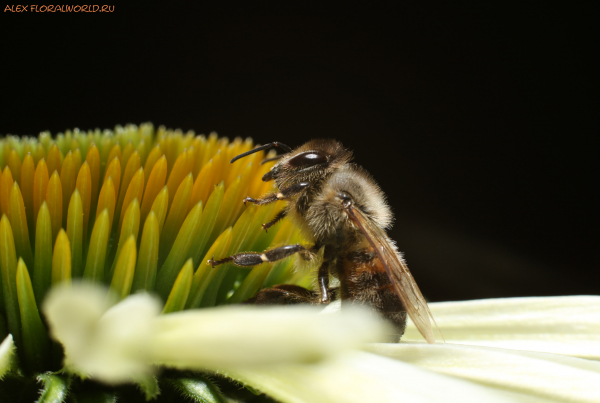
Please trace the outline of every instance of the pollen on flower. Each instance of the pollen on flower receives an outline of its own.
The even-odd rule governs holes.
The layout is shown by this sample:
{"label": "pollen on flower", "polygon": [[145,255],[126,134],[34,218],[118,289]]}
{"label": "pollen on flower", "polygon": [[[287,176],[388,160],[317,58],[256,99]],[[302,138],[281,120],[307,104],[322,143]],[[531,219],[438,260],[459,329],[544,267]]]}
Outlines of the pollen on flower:
{"label": "pollen on flower", "polygon": [[272,190],[272,184],[260,180],[274,163],[260,164],[265,153],[256,153],[235,164],[228,163],[235,156],[253,148],[252,140],[220,138],[214,133],[207,136],[144,124],[119,126],[113,130],[69,131],[53,136],[44,131],[37,138],[9,136],[0,139],[0,261],[1,277],[0,312],[6,322],[6,329],[0,322],[0,340],[11,334],[23,373],[36,373],[59,369],[62,364],[60,354],[51,353],[48,333],[39,311],[44,298],[54,285],[80,279],[107,285],[122,299],[135,292],[146,291],[157,294],[166,305],[164,312],[237,303],[252,296],[261,287],[279,282],[306,282],[305,278],[292,273],[288,262],[259,266],[251,270],[242,270],[230,264],[213,269],[204,263],[214,255],[223,256],[240,251],[262,251],[273,242],[296,242],[300,237],[290,224],[279,225],[265,233],[261,226],[282,206],[271,205],[260,209],[242,204],[243,197],[257,197]]}

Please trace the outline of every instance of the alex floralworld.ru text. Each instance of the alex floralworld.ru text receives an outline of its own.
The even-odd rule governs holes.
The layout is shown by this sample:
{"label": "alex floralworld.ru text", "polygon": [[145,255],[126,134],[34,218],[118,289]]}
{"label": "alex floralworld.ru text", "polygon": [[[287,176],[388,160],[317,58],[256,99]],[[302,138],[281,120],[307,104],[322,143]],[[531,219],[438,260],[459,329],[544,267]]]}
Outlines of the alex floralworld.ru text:
{"label": "alex floralworld.ru text", "polygon": [[114,12],[114,5],[110,6],[111,5],[6,5],[3,12]]}

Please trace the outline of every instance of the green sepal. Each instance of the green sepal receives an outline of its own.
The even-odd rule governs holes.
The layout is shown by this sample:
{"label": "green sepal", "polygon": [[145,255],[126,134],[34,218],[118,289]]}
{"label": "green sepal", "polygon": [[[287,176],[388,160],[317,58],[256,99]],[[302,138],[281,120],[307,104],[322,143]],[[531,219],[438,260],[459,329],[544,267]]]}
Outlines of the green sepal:
{"label": "green sepal", "polygon": [[198,403],[224,403],[228,400],[223,396],[218,387],[205,376],[198,374],[193,375],[195,376],[176,378],[168,378],[163,381],[178,392],[182,396]]}
{"label": "green sepal", "polygon": [[71,382],[71,377],[49,373],[41,374],[36,377],[37,381],[43,385],[40,396],[37,403],[63,403],[67,398]]}
{"label": "green sepal", "polygon": [[157,378],[153,376],[148,375],[143,377],[136,380],[135,383],[138,387],[144,394],[146,401],[149,401],[154,399],[160,394],[160,390]]}
{"label": "green sepal", "polygon": [[47,365],[50,342],[47,335],[47,331],[42,322],[37,308],[30,278],[26,267],[24,261],[20,258],[18,262],[16,280],[17,291],[20,313],[25,362],[30,370],[38,371],[43,369]]}

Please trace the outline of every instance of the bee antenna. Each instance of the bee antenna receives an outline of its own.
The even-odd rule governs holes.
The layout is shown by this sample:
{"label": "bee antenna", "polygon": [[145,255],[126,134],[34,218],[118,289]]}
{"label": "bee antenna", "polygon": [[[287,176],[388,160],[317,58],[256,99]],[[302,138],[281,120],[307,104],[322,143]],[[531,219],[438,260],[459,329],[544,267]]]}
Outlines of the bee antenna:
{"label": "bee antenna", "polygon": [[241,154],[233,158],[230,162],[231,163],[232,163],[239,159],[257,152],[270,149],[274,147],[280,147],[287,152],[290,152],[292,149],[288,146],[279,142],[274,142],[259,146],[247,152]]}

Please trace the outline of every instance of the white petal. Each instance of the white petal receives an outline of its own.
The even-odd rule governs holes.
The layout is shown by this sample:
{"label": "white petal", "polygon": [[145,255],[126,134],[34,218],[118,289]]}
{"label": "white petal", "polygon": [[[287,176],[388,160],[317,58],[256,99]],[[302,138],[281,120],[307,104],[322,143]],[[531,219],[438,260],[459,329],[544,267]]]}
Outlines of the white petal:
{"label": "white petal", "polygon": [[107,289],[87,284],[75,284],[71,287],[61,286],[53,288],[43,305],[44,312],[50,325],[51,336],[63,344],[65,352],[65,365],[75,372],[91,375],[96,379],[111,383],[136,380],[150,372],[148,347],[152,331],[153,319],[160,314],[161,304],[157,299],[146,294],[136,294],[111,307],[111,298],[107,296]]}
{"label": "white petal", "polygon": [[285,362],[310,362],[362,345],[370,340],[376,339],[383,340],[386,333],[394,332],[386,323],[362,309],[345,309],[340,313],[324,315],[318,315],[319,310],[311,307],[263,307],[235,306],[176,313],[161,316],[156,321],[154,343],[154,353],[159,363],[173,366],[189,368],[237,368]]}
{"label": "white petal", "polygon": [[445,344],[428,345],[424,343],[401,343],[399,344],[378,344],[370,346],[371,351],[437,372],[462,378],[482,384],[516,392],[559,401],[586,402],[600,402],[600,362],[553,354],[499,349],[495,348]]}
{"label": "white petal", "polygon": [[499,402],[514,402],[514,396],[495,390],[458,379],[437,374],[391,359],[364,352],[354,351],[314,365],[302,364],[279,366],[271,368],[229,371],[225,375],[254,387],[280,401],[288,403],[312,403],[316,402],[331,403],[375,402],[379,403],[394,402],[420,403],[431,402],[457,403],[474,402],[494,403]]}
{"label": "white petal", "polygon": [[0,379],[13,367],[15,358],[15,348],[12,336],[13,335],[9,334],[0,345]]}
{"label": "white petal", "polygon": [[[430,309],[446,341],[451,343],[475,345],[554,353],[594,359],[600,359],[600,296],[572,296],[570,297],[540,297],[495,299],[455,302],[429,303]],[[403,340],[423,340],[410,320]]]}

